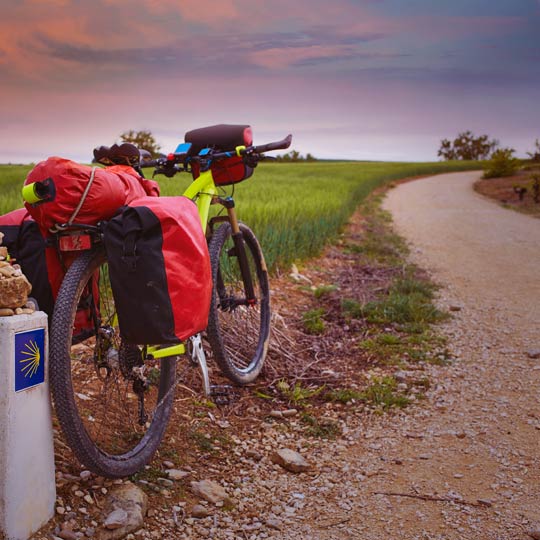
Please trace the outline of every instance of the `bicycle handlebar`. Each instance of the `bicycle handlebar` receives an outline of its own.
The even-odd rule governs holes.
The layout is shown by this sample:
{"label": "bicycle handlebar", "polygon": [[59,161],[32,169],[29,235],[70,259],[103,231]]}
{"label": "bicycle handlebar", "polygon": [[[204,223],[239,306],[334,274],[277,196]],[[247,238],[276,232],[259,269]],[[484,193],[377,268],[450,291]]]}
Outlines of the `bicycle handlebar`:
{"label": "bicycle handlebar", "polygon": [[254,156],[267,152],[276,150],[287,149],[291,145],[292,139],[292,135],[290,134],[280,141],[273,142],[258,146],[238,147],[238,150],[222,152],[215,152],[211,150],[204,155],[189,156],[187,152],[170,154],[166,157],[149,160],[142,160],[139,167],[146,168],[152,167],[164,169],[164,174],[167,169],[172,173],[179,171],[174,169],[176,164],[185,164],[188,159],[192,161],[204,161],[209,159],[213,159],[217,160],[235,156],[235,155],[246,156]]}

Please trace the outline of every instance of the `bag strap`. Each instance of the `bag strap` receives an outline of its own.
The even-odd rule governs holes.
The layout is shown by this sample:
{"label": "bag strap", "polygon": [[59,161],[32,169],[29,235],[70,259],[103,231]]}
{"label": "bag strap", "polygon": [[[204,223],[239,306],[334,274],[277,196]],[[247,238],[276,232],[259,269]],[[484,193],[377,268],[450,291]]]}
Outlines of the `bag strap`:
{"label": "bag strap", "polygon": [[79,203],[75,209],[71,216],[65,224],[55,224],[51,229],[50,227],[50,232],[55,233],[72,226],[85,201],[87,196],[94,181],[96,171],[99,167],[93,167],[91,171],[90,177],[88,182],[82,195]]}
{"label": "bag strap", "polygon": [[137,262],[140,257],[137,252],[137,242],[144,231],[148,231],[157,225],[160,222],[156,222],[156,218],[146,207],[129,207],[122,213],[122,234],[123,242],[121,259],[127,266],[129,272],[135,272],[137,267]]}

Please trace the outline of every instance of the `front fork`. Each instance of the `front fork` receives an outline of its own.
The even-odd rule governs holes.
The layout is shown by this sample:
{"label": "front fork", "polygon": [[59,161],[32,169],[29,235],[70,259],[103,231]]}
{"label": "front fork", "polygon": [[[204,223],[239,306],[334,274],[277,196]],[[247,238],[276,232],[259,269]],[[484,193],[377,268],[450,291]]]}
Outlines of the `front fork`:
{"label": "front fork", "polygon": [[234,252],[238,260],[244,286],[246,297],[246,302],[248,306],[255,305],[257,300],[255,294],[253,282],[249,266],[244,239],[239,224],[236,214],[234,201],[230,196],[226,199],[220,201],[226,208],[232,231],[232,237],[234,245]]}

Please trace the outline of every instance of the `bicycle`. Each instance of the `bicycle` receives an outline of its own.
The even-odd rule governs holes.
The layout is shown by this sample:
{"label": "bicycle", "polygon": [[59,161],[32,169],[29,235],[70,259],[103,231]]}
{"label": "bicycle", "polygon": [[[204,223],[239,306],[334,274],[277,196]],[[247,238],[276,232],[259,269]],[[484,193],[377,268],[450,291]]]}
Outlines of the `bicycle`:
{"label": "bicycle", "polygon": [[[135,345],[125,342],[119,332],[112,291],[108,278],[107,256],[103,240],[104,225],[72,224],[56,233],[60,247],[64,237],[71,247],[75,244],[85,248],[68,269],[57,297],[50,327],[50,380],[56,413],[67,442],[81,463],[96,474],[113,478],[133,475],[149,462],[160,444],[172,411],[176,382],[176,359],[185,353],[201,370],[205,394],[211,393],[202,336],[198,334],[180,344],[171,346],[156,344]],[[154,168],[154,174],[163,174],[169,177],[196,169],[199,174],[182,194],[196,203],[202,226],[206,234],[211,265],[213,288],[206,337],[218,367],[232,382],[242,385],[252,382],[261,371],[267,353],[270,330],[270,306],[268,274],[263,254],[255,234],[237,218],[233,196],[222,196],[214,177],[220,165],[233,158],[238,163],[254,168],[267,151],[289,148],[292,139],[290,135],[281,141],[259,146],[241,144],[231,148],[223,148],[222,141],[238,133],[238,126],[218,126],[192,131],[198,136],[197,143],[184,143],[165,158],[142,159],[139,151],[131,145],[104,147],[94,150],[101,163],[128,163],[142,175],[142,168]],[[92,334],[75,339],[73,331],[78,308],[91,308],[94,323]],[[210,217],[210,205],[219,205],[227,214]]]}

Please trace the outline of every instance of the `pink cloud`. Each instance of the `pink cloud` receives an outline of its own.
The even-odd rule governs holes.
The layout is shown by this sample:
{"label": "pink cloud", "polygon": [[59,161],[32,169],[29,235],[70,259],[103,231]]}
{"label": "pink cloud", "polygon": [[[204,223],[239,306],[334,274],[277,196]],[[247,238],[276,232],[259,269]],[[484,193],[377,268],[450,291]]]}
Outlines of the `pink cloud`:
{"label": "pink cloud", "polygon": [[315,45],[308,47],[282,48],[273,48],[254,52],[250,56],[250,60],[255,64],[266,68],[275,69],[285,68],[303,61],[318,59],[326,59],[353,55],[352,47],[344,46],[323,46]]}

